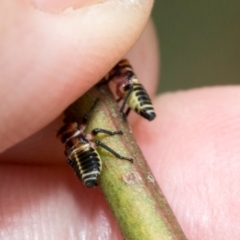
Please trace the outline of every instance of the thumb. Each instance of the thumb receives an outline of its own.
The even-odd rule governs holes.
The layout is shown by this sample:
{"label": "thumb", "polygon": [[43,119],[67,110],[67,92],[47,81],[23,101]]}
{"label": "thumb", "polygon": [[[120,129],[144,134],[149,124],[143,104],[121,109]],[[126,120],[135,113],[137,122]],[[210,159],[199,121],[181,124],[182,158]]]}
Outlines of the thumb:
{"label": "thumb", "polygon": [[59,13],[45,12],[37,7],[49,10],[41,5],[23,1],[3,0],[0,4],[0,27],[1,31],[0,46],[1,55],[0,60],[1,68],[0,99],[1,103],[0,108],[1,115],[0,134],[2,141],[0,152],[35,132],[47,124],[59,115],[63,109],[92,86],[130,49],[141,33],[149,17],[153,1],[129,1],[125,0],[119,1],[108,0],[99,3],[99,0],[91,1],[91,5],[86,6],[78,4],[76,9],[68,8]]}

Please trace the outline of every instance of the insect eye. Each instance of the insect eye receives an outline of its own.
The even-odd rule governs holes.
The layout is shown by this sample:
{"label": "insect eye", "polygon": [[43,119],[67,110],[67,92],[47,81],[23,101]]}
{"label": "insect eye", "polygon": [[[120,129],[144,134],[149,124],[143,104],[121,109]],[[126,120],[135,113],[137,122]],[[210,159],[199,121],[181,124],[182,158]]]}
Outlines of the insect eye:
{"label": "insect eye", "polygon": [[68,158],[67,163],[70,167],[73,167],[73,161],[70,159],[69,160]]}

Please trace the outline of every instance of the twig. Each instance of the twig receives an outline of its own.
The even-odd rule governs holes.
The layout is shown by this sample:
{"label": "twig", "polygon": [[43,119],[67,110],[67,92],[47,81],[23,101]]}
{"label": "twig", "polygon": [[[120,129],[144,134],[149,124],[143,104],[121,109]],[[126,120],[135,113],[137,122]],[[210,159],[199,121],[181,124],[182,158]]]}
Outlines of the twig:
{"label": "twig", "polygon": [[100,100],[94,112],[89,120],[86,131],[89,132],[94,128],[102,128],[112,130],[122,130],[125,134],[112,136],[101,135],[100,140],[123,156],[132,157],[134,160],[133,164],[128,161],[118,159],[106,151],[100,148],[98,150],[103,162],[103,169],[99,179],[99,186],[104,194],[115,217],[121,229],[124,239],[131,240],[171,240],[182,240],[186,239],[172,211],[151,172],[141,152],[134,139],[128,126],[123,120],[116,102],[111,93],[106,85],[102,85],[92,89],[74,103],[65,111],[66,117],[80,122],[83,116],[89,109],[97,96]]}

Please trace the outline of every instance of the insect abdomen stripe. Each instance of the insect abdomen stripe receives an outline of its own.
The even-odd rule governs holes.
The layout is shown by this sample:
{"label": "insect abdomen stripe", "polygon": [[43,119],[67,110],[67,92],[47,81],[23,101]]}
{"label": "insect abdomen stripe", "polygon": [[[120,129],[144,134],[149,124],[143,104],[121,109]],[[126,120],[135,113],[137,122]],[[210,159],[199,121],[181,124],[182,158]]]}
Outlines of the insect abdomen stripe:
{"label": "insect abdomen stripe", "polygon": [[88,185],[88,181],[95,182],[96,184],[97,179],[100,174],[102,165],[101,160],[99,155],[95,149],[91,147],[86,147],[88,148],[81,149],[77,149],[73,152],[75,152],[73,159],[72,159],[75,163],[73,167],[77,175],[78,175],[85,185]]}

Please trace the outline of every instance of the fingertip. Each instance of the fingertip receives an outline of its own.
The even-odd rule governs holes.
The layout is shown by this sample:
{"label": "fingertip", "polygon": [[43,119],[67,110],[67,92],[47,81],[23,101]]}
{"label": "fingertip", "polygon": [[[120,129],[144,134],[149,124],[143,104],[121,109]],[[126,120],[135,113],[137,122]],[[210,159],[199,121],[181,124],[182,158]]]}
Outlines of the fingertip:
{"label": "fingertip", "polygon": [[[72,102],[84,93],[100,79],[131,47],[139,36],[147,21],[152,7],[152,1],[128,1],[108,1],[77,9],[69,9],[58,14],[45,12],[32,8],[21,6],[21,10],[13,17],[19,21],[12,21],[9,29],[1,40],[4,47],[1,52],[1,58],[4,62],[2,76],[6,80],[2,83],[1,100],[2,104],[0,110],[3,114],[0,134],[4,141],[1,147],[2,151],[45,126],[56,117]],[[26,127],[20,129],[19,124]]]}

